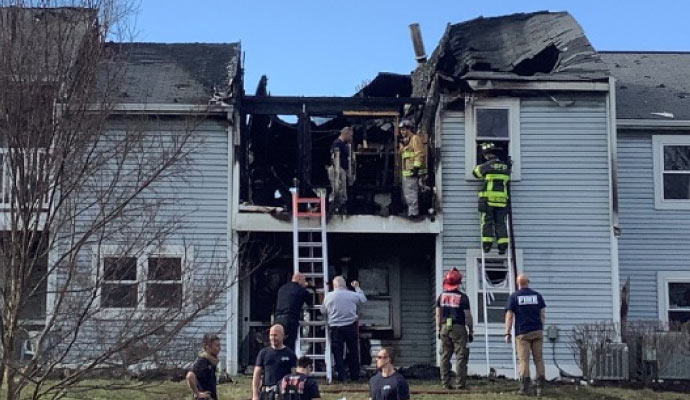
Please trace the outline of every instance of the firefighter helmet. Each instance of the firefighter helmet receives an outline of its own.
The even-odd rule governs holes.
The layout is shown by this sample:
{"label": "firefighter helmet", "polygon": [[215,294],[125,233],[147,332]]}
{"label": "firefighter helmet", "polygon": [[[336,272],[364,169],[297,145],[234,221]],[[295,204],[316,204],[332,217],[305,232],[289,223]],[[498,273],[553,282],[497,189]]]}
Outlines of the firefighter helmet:
{"label": "firefighter helmet", "polygon": [[486,155],[487,154],[495,154],[502,149],[495,144],[496,143],[490,142],[485,142],[480,145],[482,152],[482,154]]}
{"label": "firefighter helmet", "polygon": [[444,277],[443,282],[443,290],[449,291],[456,290],[460,286],[462,279],[462,273],[456,268],[454,267],[449,270]]}
{"label": "firefighter helmet", "polygon": [[399,128],[405,128],[414,129],[415,126],[413,122],[409,119],[401,119],[399,122]]}

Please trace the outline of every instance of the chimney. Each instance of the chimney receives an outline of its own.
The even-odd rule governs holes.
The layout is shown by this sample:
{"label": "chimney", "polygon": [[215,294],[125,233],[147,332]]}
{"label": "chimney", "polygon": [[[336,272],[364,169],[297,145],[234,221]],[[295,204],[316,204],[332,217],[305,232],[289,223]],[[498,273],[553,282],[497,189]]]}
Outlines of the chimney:
{"label": "chimney", "polygon": [[418,23],[414,23],[409,25],[411,37],[413,44],[416,59],[419,64],[423,64],[427,61],[427,57],[425,51],[421,33],[420,27]]}

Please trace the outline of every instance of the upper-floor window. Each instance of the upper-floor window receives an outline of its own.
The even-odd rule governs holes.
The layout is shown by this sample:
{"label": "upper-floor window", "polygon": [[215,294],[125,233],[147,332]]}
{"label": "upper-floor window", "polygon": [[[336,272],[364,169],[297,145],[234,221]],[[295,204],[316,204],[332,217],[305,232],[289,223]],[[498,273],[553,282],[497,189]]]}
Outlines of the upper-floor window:
{"label": "upper-floor window", "polygon": [[101,253],[99,258],[100,280],[97,284],[100,291],[100,304],[102,309],[132,309],[137,310],[182,308],[184,301],[184,268],[186,256],[184,249],[180,246],[167,246],[163,249],[145,251],[138,255],[120,254],[115,247],[101,247]]}
{"label": "upper-floor window", "polygon": [[655,209],[690,209],[690,136],[678,135],[654,135],[653,141],[654,180],[655,204]]}
{"label": "upper-floor window", "polygon": [[[23,197],[25,203],[35,202],[34,209],[47,209],[50,198],[50,185],[48,169],[47,151],[43,149],[26,149],[19,151],[0,147],[0,210],[10,207],[15,196]],[[15,201],[15,206],[19,205]]]}
{"label": "upper-floor window", "polygon": [[468,103],[465,109],[466,133],[465,158],[466,162],[465,175],[466,179],[474,180],[472,173],[474,166],[484,161],[480,147],[481,143],[492,142],[503,150],[499,153],[501,160],[507,163],[509,159],[512,163],[512,180],[520,180],[521,176],[520,165],[520,125],[519,121],[520,101],[516,98],[493,98],[491,99],[475,99],[472,103]]}

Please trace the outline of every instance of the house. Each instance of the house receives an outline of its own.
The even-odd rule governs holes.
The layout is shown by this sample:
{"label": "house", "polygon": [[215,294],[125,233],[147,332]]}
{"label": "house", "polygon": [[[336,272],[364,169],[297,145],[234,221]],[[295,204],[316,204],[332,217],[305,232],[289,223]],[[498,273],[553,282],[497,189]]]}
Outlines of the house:
{"label": "house", "polygon": [[493,292],[484,317],[482,301],[480,242],[476,193],[480,186],[470,171],[478,162],[479,142],[490,141],[503,147],[513,166],[511,189],[513,247],[509,254],[517,271],[528,274],[532,286],[543,294],[547,303],[547,325],[558,329],[553,345],[544,344],[548,377],[558,376],[558,367],[571,372],[578,370],[574,360],[570,333],[575,325],[594,321],[619,319],[618,246],[615,236],[613,161],[615,157],[614,90],[608,72],[575,20],[566,12],[539,12],[491,18],[481,18],[449,26],[434,54],[413,73],[413,96],[431,97],[435,107],[425,107],[422,121],[427,121],[426,130],[433,131],[435,151],[440,153],[439,178],[442,229],[437,238],[434,288],[439,293],[444,271],[455,266],[465,273],[464,288],[468,294],[477,320],[469,365],[470,372],[487,374],[484,333],[488,333],[491,366],[512,377],[511,347],[503,343],[503,309],[509,290],[507,257],[493,252],[487,255],[487,274]]}
{"label": "house", "polygon": [[[291,183],[279,174],[292,171],[315,186],[328,187],[321,168],[327,161],[327,147],[342,126],[355,125],[355,152],[365,151],[366,143],[377,140],[370,127],[378,128],[382,149],[390,148],[393,132],[385,113],[403,112],[416,120],[428,144],[433,212],[421,221],[411,221],[395,213],[396,192],[393,187],[383,202],[381,196],[361,194],[378,205],[328,220],[330,271],[361,279],[372,300],[363,311],[362,331],[376,344],[393,346],[399,353],[399,365],[437,362],[433,316],[433,303],[440,290],[444,272],[455,265],[464,273],[464,288],[469,294],[477,322],[475,342],[471,347],[470,372],[486,374],[484,331],[489,335],[491,364],[499,373],[513,374],[510,346],[503,343],[503,306],[508,293],[508,256],[488,254],[489,278],[494,289],[486,323],[480,304],[483,296],[480,284],[479,221],[476,196],[480,183],[470,175],[477,160],[479,142],[498,141],[513,162],[512,202],[515,249],[509,253],[518,269],[530,275],[533,286],[544,293],[549,308],[548,325],[558,328],[553,357],[547,350],[548,369],[549,377],[557,375],[559,367],[572,372],[577,371],[569,337],[571,329],[577,324],[599,320],[619,320],[619,295],[614,180],[615,136],[613,91],[607,67],[599,58],[575,20],[567,13],[540,12],[474,20],[449,26],[434,53],[411,75],[411,85],[405,77],[382,73],[353,98],[285,98],[268,96],[264,81],[260,83],[256,96],[244,97],[242,112],[252,116],[239,148],[252,149],[233,163],[236,177],[252,163],[277,157],[281,164],[267,167],[272,177],[260,180],[262,191],[268,180],[283,181],[268,188],[263,205],[251,196],[252,174],[235,182],[231,204],[233,236],[253,235],[273,244],[278,257],[262,267],[236,289],[237,304],[228,303],[232,316],[227,337],[231,340],[238,328],[240,343],[228,345],[239,350],[239,365],[252,364],[252,355],[260,345],[260,332],[270,324],[273,294],[292,272],[291,226],[288,218],[280,219],[280,192]],[[300,154],[299,143],[309,140],[314,166],[306,178],[294,154]],[[275,115],[303,114],[291,125]],[[266,136],[274,138],[269,144],[259,141]],[[325,123],[312,116],[330,117]],[[354,120],[367,116],[369,121]]]}
{"label": "house", "polygon": [[[2,98],[2,182],[2,267],[31,277],[25,285],[28,301],[18,300],[17,350],[21,349],[20,361],[40,362],[51,366],[128,365],[149,361],[168,366],[194,360],[203,333],[226,333],[226,288],[237,280],[228,274],[231,256],[227,199],[231,197],[230,152],[238,118],[232,99],[242,91],[239,43],[217,44],[106,43],[95,10],[74,8],[29,8],[13,7],[0,9],[3,24],[0,36],[5,54],[2,65],[5,88]],[[31,250],[28,261],[23,252]]]}

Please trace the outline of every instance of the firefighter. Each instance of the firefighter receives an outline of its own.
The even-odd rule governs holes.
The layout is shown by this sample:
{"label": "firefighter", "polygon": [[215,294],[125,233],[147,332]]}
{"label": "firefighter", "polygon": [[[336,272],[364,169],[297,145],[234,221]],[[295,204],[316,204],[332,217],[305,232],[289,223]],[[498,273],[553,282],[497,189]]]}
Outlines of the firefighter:
{"label": "firefighter", "polygon": [[485,162],[476,166],[473,171],[474,176],[484,180],[479,196],[479,207],[481,226],[481,241],[483,250],[486,254],[491,250],[494,240],[497,242],[499,254],[505,254],[509,241],[506,222],[508,199],[508,185],[510,178],[510,166],[498,158],[499,148],[492,142],[481,143],[481,147]]}
{"label": "firefighter", "polygon": [[410,120],[404,119],[399,122],[400,134],[400,151],[402,162],[402,190],[404,198],[408,208],[408,217],[419,217],[419,198],[420,180],[427,174],[424,146],[423,141],[420,135],[415,134],[414,125]]}
{"label": "firefighter", "polygon": [[454,352],[456,358],[457,388],[462,389],[466,387],[467,371],[467,366],[469,351],[466,344],[473,342],[473,321],[470,309],[469,297],[458,289],[462,279],[462,275],[458,269],[452,268],[445,276],[443,282],[443,291],[438,298],[436,304],[436,322],[438,329],[438,336],[441,341],[441,346],[440,350],[441,358],[440,372],[443,386],[447,389],[452,389],[450,373],[450,361]]}

